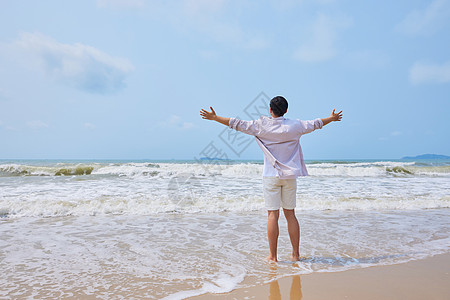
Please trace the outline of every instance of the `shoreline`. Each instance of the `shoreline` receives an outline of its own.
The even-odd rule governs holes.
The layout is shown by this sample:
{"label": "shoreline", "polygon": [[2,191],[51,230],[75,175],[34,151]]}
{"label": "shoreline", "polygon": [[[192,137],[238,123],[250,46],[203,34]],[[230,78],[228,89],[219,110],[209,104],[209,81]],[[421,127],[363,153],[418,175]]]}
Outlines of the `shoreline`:
{"label": "shoreline", "polygon": [[302,275],[295,275],[284,277],[266,284],[245,288],[238,288],[228,293],[218,294],[209,293],[186,299],[273,299],[365,299],[369,300],[382,299],[449,299],[450,295],[450,253],[440,254],[427,258],[394,265],[375,266],[338,272],[325,272]]}

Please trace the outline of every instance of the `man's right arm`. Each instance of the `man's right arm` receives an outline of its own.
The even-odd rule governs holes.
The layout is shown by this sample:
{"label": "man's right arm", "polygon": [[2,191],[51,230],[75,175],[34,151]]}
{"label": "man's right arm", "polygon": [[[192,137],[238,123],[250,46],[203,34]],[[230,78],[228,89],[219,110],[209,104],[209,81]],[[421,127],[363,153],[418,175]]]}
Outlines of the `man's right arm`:
{"label": "man's right arm", "polygon": [[213,120],[227,126],[229,126],[229,124],[230,118],[223,117],[219,116],[217,116],[213,108],[211,107],[210,106],[211,112],[209,112],[203,109],[200,111],[200,115],[201,115],[203,119]]}
{"label": "man's right arm", "polygon": [[203,109],[200,111],[200,115],[201,115],[203,119],[213,120],[229,127],[235,130],[240,131],[247,134],[256,136],[259,132],[260,125],[259,127],[257,120],[249,121],[240,120],[236,118],[231,118],[221,117],[217,115],[212,107],[210,106],[211,112],[207,111]]}

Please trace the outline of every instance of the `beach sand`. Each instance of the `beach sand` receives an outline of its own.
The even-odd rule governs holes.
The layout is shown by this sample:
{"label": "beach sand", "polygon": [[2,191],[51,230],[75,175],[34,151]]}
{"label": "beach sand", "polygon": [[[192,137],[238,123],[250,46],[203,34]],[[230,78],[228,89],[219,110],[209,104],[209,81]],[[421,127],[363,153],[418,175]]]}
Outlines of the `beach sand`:
{"label": "beach sand", "polygon": [[305,275],[289,276],[264,285],[248,288],[236,289],[229,293],[219,294],[207,294],[191,298],[196,300],[209,299],[302,299],[306,300],[313,299],[364,299],[368,300],[375,299],[450,299],[450,252],[428,258],[401,264],[386,266],[379,266],[333,273],[316,273]]}

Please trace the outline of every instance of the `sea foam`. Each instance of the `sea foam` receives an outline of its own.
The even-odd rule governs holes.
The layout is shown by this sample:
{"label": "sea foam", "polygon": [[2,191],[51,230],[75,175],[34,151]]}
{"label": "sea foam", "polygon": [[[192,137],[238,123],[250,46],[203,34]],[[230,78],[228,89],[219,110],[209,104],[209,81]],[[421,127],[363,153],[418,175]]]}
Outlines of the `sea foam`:
{"label": "sea foam", "polygon": [[[65,163],[29,164],[7,163],[0,164],[0,215],[6,217],[125,214],[126,215],[146,215],[175,212],[180,213],[223,212],[227,211],[240,212],[264,210],[264,202],[262,194],[262,164],[258,163],[214,164],[150,162],[130,162],[122,163],[85,162],[81,163]],[[448,165],[418,165],[413,162],[317,162],[308,165],[310,176],[297,178],[297,210],[352,210],[417,209],[446,208],[450,206],[450,174]]]}

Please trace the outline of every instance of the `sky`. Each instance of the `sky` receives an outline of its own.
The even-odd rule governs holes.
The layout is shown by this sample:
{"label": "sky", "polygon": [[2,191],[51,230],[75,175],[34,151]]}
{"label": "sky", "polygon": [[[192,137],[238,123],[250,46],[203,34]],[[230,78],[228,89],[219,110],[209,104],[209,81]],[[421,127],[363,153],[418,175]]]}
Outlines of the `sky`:
{"label": "sky", "polygon": [[305,159],[393,159],[427,153],[450,155],[450,0],[399,0],[395,1],[305,0],[258,1],[210,0],[132,0],[50,1],[0,0],[0,159],[197,159],[201,157],[216,157],[232,159],[262,159],[262,153],[253,138],[234,134],[222,124],[201,119],[199,110],[212,106],[218,115],[249,120],[267,112],[266,104],[273,96],[282,95],[290,102],[286,118],[307,120],[328,117],[333,109],[343,110],[343,122],[335,122],[301,138]]}

